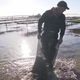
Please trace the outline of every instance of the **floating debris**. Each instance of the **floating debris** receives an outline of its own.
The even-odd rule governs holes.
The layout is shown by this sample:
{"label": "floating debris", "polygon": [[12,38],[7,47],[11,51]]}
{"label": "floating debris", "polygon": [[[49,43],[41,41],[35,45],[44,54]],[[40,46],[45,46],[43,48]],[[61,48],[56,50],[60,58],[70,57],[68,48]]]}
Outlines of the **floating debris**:
{"label": "floating debris", "polygon": [[64,59],[57,59],[55,67],[56,68],[55,72],[59,79],[60,77],[61,80],[65,80],[63,79],[68,80],[77,80],[77,76],[72,69],[74,69],[76,65],[76,61],[72,58],[67,59],[63,58]]}
{"label": "floating debris", "polygon": [[[33,75],[35,75],[31,72],[33,64],[34,64],[34,59],[25,59],[21,60],[23,59],[19,60],[21,59],[10,62],[4,62],[1,64],[0,65],[0,71],[1,77],[0,75],[0,80],[6,80],[4,79],[9,80],[37,80],[33,78]],[[80,75],[79,71],[75,68],[76,64],[76,60],[72,58],[67,58],[69,59],[63,58],[59,58],[56,60],[55,67],[55,71],[54,71],[57,76],[59,79],[60,80],[80,80],[79,74]],[[20,64],[18,63],[21,62]],[[30,64],[29,62],[30,60]]]}

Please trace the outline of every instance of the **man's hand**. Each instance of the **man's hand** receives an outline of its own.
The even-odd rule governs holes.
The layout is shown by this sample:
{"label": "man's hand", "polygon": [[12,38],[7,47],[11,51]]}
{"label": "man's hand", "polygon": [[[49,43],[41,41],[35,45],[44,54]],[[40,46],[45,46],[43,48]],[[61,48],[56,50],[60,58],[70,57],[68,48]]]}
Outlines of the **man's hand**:
{"label": "man's hand", "polygon": [[41,34],[38,34],[38,39],[42,38],[41,37]]}
{"label": "man's hand", "polygon": [[58,42],[60,45],[63,41],[63,39],[59,39]]}

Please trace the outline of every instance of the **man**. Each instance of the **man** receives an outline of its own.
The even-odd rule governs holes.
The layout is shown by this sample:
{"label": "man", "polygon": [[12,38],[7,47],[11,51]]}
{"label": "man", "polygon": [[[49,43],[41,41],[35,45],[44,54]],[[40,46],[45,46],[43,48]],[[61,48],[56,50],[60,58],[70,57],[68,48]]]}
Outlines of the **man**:
{"label": "man", "polygon": [[57,5],[57,7],[54,7],[49,10],[48,10],[43,14],[39,20],[38,25],[38,39],[42,38],[41,39],[42,45],[42,50],[44,55],[46,59],[49,64],[49,67],[52,69],[54,65],[54,64],[57,54],[56,48],[57,44],[61,44],[63,40],[63,38],[65,31],[66,26],[65,25],[65,15],[63,13],[66,9],[70,9],[67,7],[67,3],[64,1],[60,1]]}

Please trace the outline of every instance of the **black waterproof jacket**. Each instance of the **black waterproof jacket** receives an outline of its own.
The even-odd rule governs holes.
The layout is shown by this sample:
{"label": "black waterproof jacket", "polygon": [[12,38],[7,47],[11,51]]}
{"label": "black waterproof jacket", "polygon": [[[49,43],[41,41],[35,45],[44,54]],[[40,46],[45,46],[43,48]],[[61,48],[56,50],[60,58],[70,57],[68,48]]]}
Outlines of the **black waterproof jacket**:
{"label": "black waterproof jacket", "polygon": [[[51,10],[47,10],[41,17],[38,22],[38,31],[39,35],[43,30],[45,32],[54,31],[57,35],[60,30],[60,37],[64,37],[63,36],[65,32],[65,26],[66,28],[65,23],[65,15],[63,14],[59,15],[55,15],[52,10],[51,8]],[[44,26],[42,28],[42,24],[44,23]]]}

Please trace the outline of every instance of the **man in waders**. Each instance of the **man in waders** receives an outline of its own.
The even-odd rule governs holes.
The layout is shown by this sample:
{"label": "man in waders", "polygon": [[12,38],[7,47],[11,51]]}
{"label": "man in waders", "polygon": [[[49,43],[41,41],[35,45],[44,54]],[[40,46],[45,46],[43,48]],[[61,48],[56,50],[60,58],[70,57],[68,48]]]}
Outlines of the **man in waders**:
{"label": "man in waders", "polygon": [[38,25],[38,39],[41,39],[42,47],[42,51],[46,59],[49,64],[49,67],[52,71],[54,64],[57,54],[56,45],[57,47],[57,45],[62,43],[64,34],[65,32],[65,26],[66,28],[65,23],[65,15],[62,13],[67,9],[69,9],[66,2],[64,1],[60,1],[57,5],[57,7],[54,7],[49,10],[48,10],[43,14],[39,20]]}

